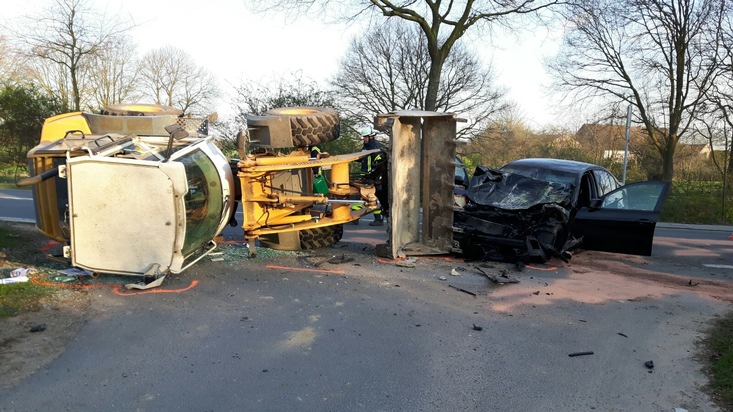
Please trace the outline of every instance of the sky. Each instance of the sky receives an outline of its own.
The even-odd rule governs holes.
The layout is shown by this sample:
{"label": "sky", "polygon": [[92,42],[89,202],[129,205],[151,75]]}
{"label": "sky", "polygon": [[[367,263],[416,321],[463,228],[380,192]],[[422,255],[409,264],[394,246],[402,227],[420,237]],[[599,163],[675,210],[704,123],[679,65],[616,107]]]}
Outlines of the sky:
{"label": "sky", "polygon": [[[311,17],[302,17],[296,20],[277,13],[257,14],[248,9],[242,0],[179,1],[163,0],[92,0],[93,7],[110,15],[130,16],[136,25],[130,33],[137,45],[140,56],[150,49],[171,45],[186,51],[199,64],[217,76],[225,96],[244,80],[265,83],[280,77],[298,73],[325,86],[334,75],[351,39],[367,27],[362,24],[326,24]],[[536,129],[556,123],[552,103],[544,91],[551,81],[544,70],[543,59],[556,53],[559,43],[558,37],[542,33],[525,33],[522,37],[506,36],[496,37],[490,44],[477,38],[472,40],[471,46],[483,60],[492,64],[497,77],[495,82],[509,90],[508,97],[518,105],[519,111],[529,126]],[[35,13],[48,7],[52,0],[4,0],[2,19]],[[223,117],[228,112],[225,97],[217,109]]]}

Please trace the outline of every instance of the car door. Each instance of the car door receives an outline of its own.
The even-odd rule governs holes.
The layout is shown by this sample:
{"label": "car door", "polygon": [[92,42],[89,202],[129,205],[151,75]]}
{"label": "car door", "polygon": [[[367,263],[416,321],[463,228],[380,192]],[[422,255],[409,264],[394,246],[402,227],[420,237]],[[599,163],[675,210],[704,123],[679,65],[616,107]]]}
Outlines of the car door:
{"label": "car door", "polygon": [[650,256],[651,254],[654,230],[669,189],[669,182],[650,182],[631,183],[608,193],[596,201],[589,207],[583,207],[578,210],[570,228],[571,235],[577,238],[582,238],[581,249]]}

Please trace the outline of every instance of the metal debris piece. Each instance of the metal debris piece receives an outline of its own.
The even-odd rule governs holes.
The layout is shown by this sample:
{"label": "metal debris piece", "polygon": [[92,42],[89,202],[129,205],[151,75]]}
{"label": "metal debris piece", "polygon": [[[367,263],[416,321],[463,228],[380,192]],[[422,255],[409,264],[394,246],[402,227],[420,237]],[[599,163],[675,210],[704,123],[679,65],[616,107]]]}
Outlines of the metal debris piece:
{"label": "metal debris piece", "polygon": [[475,325],[474,323],[473,325],[473,330],[478,331],[482,331],[483,329],[483,327]]}
{"label": "metal debris piece", "polygon": [[571,353],[567,356],[571,357],[584,356],[588,355],[592,355],[595,353],[592,351],[586,351],[582,352],[579,352]]}
{"label": "metal debris piece", "polygon": [[623,337],[628,338],[628,336],[626,334],[619,332],[617,334]]}
{"label": "metal debris piece", "polygon": [[456,270],[456,268],[453,268],[450,273],[452,277],[453,276],[461,276],[461,273]]}
{"label": "metal debris piece", "polygon": [[448,286],[454,289],[470,295],[474,296],[474,297],[478,295],[475,293],[459,287],[452,285],[449,284]]}

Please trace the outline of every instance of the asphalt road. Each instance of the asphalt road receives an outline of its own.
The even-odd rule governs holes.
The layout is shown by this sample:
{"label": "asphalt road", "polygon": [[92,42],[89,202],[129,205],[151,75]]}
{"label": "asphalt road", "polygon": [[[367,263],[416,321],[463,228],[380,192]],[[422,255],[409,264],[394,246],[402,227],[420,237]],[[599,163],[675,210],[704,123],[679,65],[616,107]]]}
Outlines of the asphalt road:
{"label": "asphalt road", "polygon": [[[587,252],[577,253],[569,263],[531,266],[520,272],[506,264],[477,264],[442,258],[418,258],[413,268],[375,258],[374,247],[382,233],[365,225],[347,225],[345,239],[333,248],[306,253],[261,250],[256,259],[246,259],[241,242],[222,245],[221,262],[208,259],[181,274],[167,278],[160,293],[120,296],[109,288],[93,289],[93,315],[62,356],[12,389],[0,391],[0,410],[183,410],[332,411],[355,410],[384,411],[669,411],[676,407],[694,411],[717,411],[701,388],[706,380],[695,357],[698,341],[709,320],[731,308],[731,241],[725,227],[696,232],[677,227],[668,230],[688,231],[689,239],[656,235],[654,256],[645,258]],[[514,278],[520,283],[494,284],[475,267],[489,274]],[[315,265],[333,256],[354,260],[339,264]],[[100,277],[98,283],[113,282],[112,278]],[[643,366],[653,360],[653,370]]]}

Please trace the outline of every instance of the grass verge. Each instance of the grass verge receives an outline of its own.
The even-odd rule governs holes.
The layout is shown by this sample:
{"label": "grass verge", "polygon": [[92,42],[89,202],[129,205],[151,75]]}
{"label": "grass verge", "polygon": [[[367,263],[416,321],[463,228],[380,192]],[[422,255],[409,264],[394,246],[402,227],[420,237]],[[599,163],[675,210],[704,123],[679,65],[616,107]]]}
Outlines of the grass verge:
{"label": "grass verge", "polygon": [[[40,309],[42,299],[49,296],[53,293],[52,289],[28,282],[4,285],[0,285],[0,319],[28,311],[32,311]],[[0,226],[0,273],[6,278],[15,267],[28,267],[28,262],[21,257],[29,254],[32,256],[37,253],[34,249],[33,238],[22,231],[8,227]]]}
{"label": "grass verge", "polygon": [[704,340],[704,359],[707,365],[708,373],[712,395],[717,399],[718,403],[722,410],[733,411],[733,311],[714,321],[709,330],[707,336]]}

